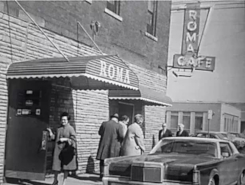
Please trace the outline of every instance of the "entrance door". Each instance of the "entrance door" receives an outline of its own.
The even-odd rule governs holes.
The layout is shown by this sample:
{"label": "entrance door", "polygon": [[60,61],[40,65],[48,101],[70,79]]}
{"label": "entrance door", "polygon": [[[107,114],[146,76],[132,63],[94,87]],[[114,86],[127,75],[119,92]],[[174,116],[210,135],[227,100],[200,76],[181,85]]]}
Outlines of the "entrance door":
{"label": "entrance door", "polygon": [[5,162],[6,160],[5,172],[5,176],[14,178],[36,180],[44,180],[45,176],[46,162],[46,155],[47,133],[46,129],[49,119],[49,111],[50,91],[51,87],[49,82],[45,81],[30,80],[10,80],[9,85],[9,99],[8,122],[7,128]]}
{"label": "entrance door", "polygon": [[134,105],[129,103],[119,102],[119,114],[120,116],[125,115],[126,115],[130,118],[129,123],[130,124],[134,122],[133,118],[134,116]]}

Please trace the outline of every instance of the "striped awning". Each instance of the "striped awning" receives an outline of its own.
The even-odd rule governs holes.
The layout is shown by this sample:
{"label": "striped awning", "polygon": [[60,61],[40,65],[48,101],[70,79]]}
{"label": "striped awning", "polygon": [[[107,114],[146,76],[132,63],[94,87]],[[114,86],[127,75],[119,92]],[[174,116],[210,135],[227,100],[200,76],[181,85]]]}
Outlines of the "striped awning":
{"label": "striped awning", "polygon": [[109,91],[109,99],[112,100],[139,100],[144,101],[145,105],[157,105],[166,106],[170,106],[172,105],[172,101],[170,97],[167,96],[163,93],[156,90],[145,87],[140,85],[139,88],[140,89],[136,91],[128,90],[122,90],[118,91],[112,90]]}
{"label": "striped awning", "polygon": [[19,79],[42,78],[58,78],[62,77],[64,78],[69,77],[71,80],[72,87],[76,89],[127,89],[138,90],[138,85],[139,83],[137,75],[127,66],[125,62],[116,55],[101,55],[97,56],[93,56],[75,57],[68,58],[69,62],[62,58],[54,58],[40,59],[22,62],[14,63],[9,66],[7,73],[7,79]]}

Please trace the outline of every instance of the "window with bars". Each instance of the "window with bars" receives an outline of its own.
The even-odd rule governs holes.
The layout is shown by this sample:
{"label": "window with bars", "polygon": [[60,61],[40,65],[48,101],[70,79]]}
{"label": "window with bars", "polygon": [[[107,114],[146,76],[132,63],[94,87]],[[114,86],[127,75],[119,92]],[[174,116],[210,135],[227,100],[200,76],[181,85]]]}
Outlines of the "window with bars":
{"label": "window with bars", "polygon": [[152,34],[150,35],[156,36],[156,32],[157,16],[157,9],[158,1],[154,0],[148,0],[148,13],[147,28],[147,33]]}
{"label": "window with bars", "polygon": [[107,9],[108,9],[114,13],[118,15],[120,15],[120,0],[108,0],[107,3]]}

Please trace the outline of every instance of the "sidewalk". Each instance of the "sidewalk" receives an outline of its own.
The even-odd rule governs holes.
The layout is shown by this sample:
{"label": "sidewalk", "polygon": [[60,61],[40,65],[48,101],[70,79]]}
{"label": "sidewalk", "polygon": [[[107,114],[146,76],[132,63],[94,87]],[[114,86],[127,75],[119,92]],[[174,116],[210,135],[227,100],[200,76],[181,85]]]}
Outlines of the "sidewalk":
{"label": "sidewalk", "polygon": [[[102,185],[102,181],[101,180],[97,174],[79,174],[78,176],[74,177],[69,176],[66,182],[66,185]],[[15,179],[8,179],[6,183],[3,183],[3,185],[15,185],[19,184],[26,185],[51,185],[53,181],[53,176],[45,178],[45,181],[26,181],[28,180],[23,181],[19,181]],[[61,179],[64,177],[61,175],[59,175],[58,179]],[[62,180],[58,180],[60,181]]]}

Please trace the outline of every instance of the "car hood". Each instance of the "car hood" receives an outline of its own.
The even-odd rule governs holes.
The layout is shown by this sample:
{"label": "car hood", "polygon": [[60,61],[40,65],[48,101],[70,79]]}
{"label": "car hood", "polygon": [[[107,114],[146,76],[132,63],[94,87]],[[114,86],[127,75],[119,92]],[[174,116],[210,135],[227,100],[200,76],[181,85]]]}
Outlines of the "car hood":
{"label": "car hood", "polygon": [[[201,156],[196,155],[178,154],[174,154],[170,153],[172,154],[156,154],[137,156],[131,156],[119,158],[115,161],[111,161],[110,163],[109,170],[109,174],[114,175],[126,176],[130,177],[132,166],[135,163],[139,164],[142,163],[142,166],[146,166],[143,164],[158,163],[163,164],[165,177],[166,179],[177,180],[182,180],[179,178],[183,177],[183,179],[188,180],[187,176],[193,178],[191,177],[193,176],[188,176],[188,174],[193,172],[193,167],[198,164],[209,162],[213,160],[217,160],[217,158],[207,156],[199,155]],[[184,173],[186,176],[183,176]]]}

